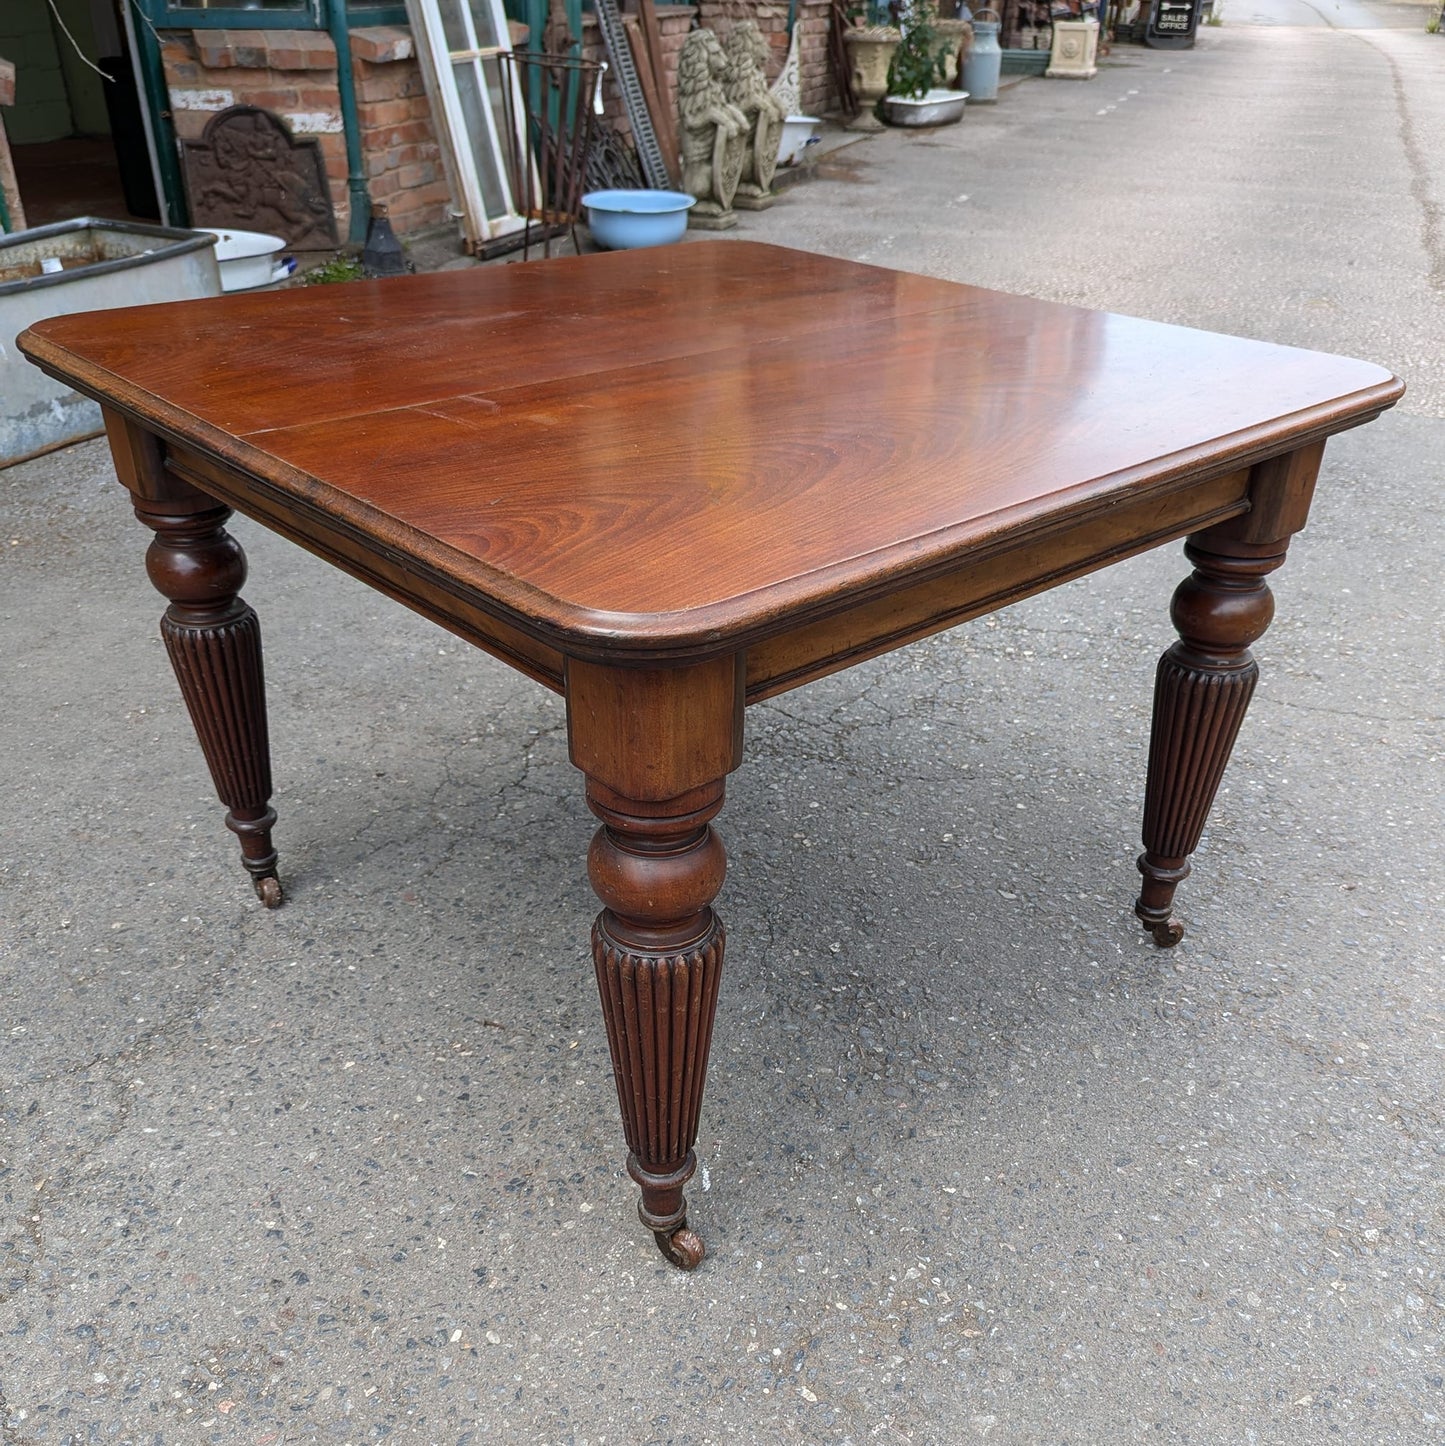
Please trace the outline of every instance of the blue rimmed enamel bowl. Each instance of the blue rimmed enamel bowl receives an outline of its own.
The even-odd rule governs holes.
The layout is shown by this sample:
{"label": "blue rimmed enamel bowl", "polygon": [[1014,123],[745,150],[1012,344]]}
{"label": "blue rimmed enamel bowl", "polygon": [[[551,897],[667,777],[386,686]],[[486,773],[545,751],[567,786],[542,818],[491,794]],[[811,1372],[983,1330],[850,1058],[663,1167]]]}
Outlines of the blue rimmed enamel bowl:
{"label": "blue rimmed enamel bowl", "polygon": [[597,244],[608,249],[635,249],[674,243],[681,239],[686,231],[688,210],[695,204],[695,198],[688,194],[670,191],[621,189],[587,193],[582,198],[590,233]]}

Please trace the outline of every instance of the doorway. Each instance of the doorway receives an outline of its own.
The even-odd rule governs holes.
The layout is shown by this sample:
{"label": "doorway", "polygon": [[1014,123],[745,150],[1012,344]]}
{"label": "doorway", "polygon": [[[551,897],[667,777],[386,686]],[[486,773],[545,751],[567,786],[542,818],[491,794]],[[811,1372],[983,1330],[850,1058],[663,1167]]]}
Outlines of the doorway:
{"label": "doorway", "polygon": [[132,60],[118,6],[125,0],[5,0],[0,6],[0,52],[16,62],[16,102],[5,114],[20,197],[29,228],[88,215],[119,220],[158,221],[160,214]]}

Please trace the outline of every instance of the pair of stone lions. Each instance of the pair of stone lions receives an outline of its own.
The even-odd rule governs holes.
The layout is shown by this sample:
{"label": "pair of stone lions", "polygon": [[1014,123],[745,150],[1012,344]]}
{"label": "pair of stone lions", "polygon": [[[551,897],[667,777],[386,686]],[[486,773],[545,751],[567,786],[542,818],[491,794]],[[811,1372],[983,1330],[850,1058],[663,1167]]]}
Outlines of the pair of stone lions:
{"label": "pair of stone lions", "polygon": [[695,30],[689,34],[680,56],[678,86],[684,189],[699,199],[695,211],[715,215],[730,209],[738,192],[756,201],[767,195],[772,180],[783,116],[779,105],[769,92],[764,65],[769,48],[755,22],[743,21],[732,27],[725,47],[711,30]]}

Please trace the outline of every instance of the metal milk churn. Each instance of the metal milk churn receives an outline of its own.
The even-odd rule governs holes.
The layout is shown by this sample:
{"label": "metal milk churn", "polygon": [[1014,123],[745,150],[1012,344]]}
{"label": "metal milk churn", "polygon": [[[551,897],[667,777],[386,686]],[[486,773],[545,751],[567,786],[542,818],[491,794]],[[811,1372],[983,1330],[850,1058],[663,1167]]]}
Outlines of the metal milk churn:
{"label": "metal milk churn", "polygon": [[961,87],[968,95],[972,103],[993,103],[997,100],[1002,54],[999,41],[1000,21],[998,13],[991,9],[981,9],[973,15],[973,42],[965,60]]}

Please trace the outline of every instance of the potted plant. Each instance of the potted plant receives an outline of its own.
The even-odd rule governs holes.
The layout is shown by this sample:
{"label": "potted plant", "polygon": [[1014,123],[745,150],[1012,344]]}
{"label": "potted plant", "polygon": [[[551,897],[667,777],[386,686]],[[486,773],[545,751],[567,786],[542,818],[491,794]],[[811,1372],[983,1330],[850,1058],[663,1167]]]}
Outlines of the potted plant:
{"label": "potted plant", "polygon": [[901,14],[901,39],[888,70],[886,92],[878,103],[879,117],[895,125],[916,126],[945,124],[961,118],[967,93],[941,88],[950,46],[937,32],[934,0],[908,0]]}

